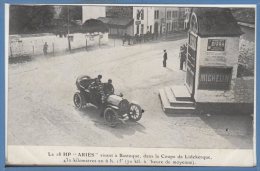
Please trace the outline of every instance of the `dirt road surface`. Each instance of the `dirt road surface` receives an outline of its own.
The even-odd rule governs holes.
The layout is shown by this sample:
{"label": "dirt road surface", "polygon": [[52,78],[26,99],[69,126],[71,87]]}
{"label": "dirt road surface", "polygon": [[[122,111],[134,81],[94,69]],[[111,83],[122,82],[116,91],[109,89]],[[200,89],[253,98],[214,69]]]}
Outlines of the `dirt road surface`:
{"label": "dirt road surface", "polygon": [[[93,50],[74,53],[55,57],[39,57],[29,62],[17,64],[8,64],[8,131],[7,136],[9,145],[49,145],[80,146],[96,146],[141,147],[165,147],[188,148],[252,148],[252,139],[253,135],[252,126],[252,119],[250,116],[240,115],[183,114],[168,115],[163,112],[161,108],[161,104],[158,95],[158,89],[170,85],[184,85],[185,71],[179,70],[179,47],[187,40],[183,39],[182,40],[163,42],[157,42],[132,46],[119,46],[115,47],[111,46],[104,47]],[[144,108],[145,112],[142,118],[139,122],[128,122],[115,128],[109,127],[99,115],[99,112],[93,107],[88,108],[84,111],[79,111],[74,108],[73,100],[73,96],[76,89],[75,83],[76,79],[79,75],[88,75],[95,78],[99,73],[103,75],[102,81],[107,81],[108,77],[112,79],[116,91],[123,93],[125,98],[136,101]],[[167,69],[162,67],[162,61],[163,49],[167,49],[168,53]]]}

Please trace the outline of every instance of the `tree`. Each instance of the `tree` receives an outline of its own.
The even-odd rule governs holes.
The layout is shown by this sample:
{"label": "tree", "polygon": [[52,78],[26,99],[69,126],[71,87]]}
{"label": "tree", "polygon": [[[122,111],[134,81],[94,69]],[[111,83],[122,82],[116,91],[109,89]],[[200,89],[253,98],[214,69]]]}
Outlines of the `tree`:
{"label": "tree", "polygon": [[61,12],[60,14],[60,18],[67,21],[68,19],[68,11],[69,13],[69,20],[81,20],[82,18],[82,6],[62,6]]}
{"label": "tree", "polygon": [[11,5],[10,8],[10,23],[9,27],[10,31],[10,34],[17,34],[28,33],[43,32],[49,30],[52,26],[52,22],[54,15],[55,11],[53,6],[43,5],[30,6],[18,5]]}
{"label": "tree", "polygon": [[253,23],[251,24],[255,23],[255,9],[253,8],[233,8],[231,9],[232,13],[232,14],[238,21],[248,23]]}

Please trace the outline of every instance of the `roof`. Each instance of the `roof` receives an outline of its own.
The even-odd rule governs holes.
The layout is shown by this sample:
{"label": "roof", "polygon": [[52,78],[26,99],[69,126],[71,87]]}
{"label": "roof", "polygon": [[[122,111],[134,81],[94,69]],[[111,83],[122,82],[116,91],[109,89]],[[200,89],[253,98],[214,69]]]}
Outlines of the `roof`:
{"label": "roof", "polygon": [[99,17],[98,20],[100,20],[105,23],[109,25],[109,26],[120,27],[126,27],[131,24],[133,23],[133,19],[131,18],[116,17],[116,18],[103,17]]}
{"label": "roof", "polygon": [[202,37],[206,37],[211,36],[209,37],[215,36],[219,37],[221,36],[225,37],[226,36],[230,37],[235,36],[239,36],[243,33],[240,28],[236,20],[231,13],[231,10],[226,8],[196,8],[192,11],[196,14],[198,23],[198,34]]}
{"label": "roof", "polygon": [[108,32],[108,28],[107,25],[100,20],[94,19],[90,19],[86,21],[85,21],[83,25],[82,26],[84,31],[88,33],[100,32],[105,33],[103,32]]}

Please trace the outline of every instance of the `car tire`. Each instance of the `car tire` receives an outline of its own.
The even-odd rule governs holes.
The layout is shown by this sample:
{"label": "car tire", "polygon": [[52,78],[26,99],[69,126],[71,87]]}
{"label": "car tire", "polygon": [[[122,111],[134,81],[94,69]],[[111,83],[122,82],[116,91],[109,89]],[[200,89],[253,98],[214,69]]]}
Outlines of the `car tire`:
{"label": "car tire", "polygon": [[84,98],[80,92],[76,92],[73,97],[73,101],[76,109],[81,109],[85,106],[86,102],[85,104],[85,99]]}
{"label": "car tire", "polygon": [[110,107],[107,107],[104,111],[104,118],[107,123],[110,127],[116,127],[118,123],[117,115],[118,115],[116,110]]}
{"label": "car tire", "polygon": [[139,121],[141,119],[142,115],[142,110],[140,106],[136,104],[131,103],[129,108],[129,112],[128,114],[129,120],[134,121]]}

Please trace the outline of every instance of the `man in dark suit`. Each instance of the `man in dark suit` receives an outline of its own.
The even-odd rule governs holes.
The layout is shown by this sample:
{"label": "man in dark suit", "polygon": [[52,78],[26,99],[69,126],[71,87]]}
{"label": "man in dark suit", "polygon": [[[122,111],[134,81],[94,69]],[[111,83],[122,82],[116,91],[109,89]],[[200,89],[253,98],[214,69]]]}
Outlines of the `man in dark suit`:
{"label": "man in dark suit", "polygon": [[186,61],[186,58],[187,48],[185,44],[181,46],[180,49],[180,55],[179,53],[180,61],[180,70],[183,70],[183,66]]}
{"label": "man in dark suit", "polygon": [[112,82],[111,78],[110,80],[109,78],[107,83],[104,83],[104,91],[107,96],[113,94],[114,94],[114,88]]}
{"label": "man in dark suit", "polygon": [[167,61],[166,63],[167,59],[167,54],[166,50],[164,50],[163,59],[163,67],[166,67],[167,65]]}

